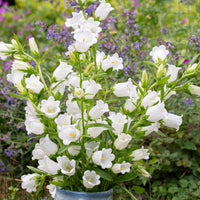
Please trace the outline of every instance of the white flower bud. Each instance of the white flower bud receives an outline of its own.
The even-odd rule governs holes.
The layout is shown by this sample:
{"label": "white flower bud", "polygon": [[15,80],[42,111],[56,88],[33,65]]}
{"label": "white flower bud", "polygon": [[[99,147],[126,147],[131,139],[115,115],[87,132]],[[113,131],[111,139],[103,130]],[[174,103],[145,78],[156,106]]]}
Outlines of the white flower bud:
{"label": "white flower bud", "polygon": [[35,53],[39,54],[39,50],[34,38],[33,37],[29,39],[29,43],[30,49],[33,53]]}

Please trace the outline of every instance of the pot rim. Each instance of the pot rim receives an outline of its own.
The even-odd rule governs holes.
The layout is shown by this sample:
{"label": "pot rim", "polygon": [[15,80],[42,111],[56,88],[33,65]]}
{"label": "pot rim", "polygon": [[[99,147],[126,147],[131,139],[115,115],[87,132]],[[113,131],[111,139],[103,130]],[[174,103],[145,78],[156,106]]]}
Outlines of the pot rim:
{"label": "pot rim", "polygon": [[102,194],[102,195],[105,194],[112,194],[113,193],[113,189],[112,189],[105,191],[91,192],[85,192],[73,191],[65,189],[62,190],[59,186],[56,186],[56,190],[57,190],[64,193],[73,194],[78,194],[82,195],[87,194],[87,195]]}

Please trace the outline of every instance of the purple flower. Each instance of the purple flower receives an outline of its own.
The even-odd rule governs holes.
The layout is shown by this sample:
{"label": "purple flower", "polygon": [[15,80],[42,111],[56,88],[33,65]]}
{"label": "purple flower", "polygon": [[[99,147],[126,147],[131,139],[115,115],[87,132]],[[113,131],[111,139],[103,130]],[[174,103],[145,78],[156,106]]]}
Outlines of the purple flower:
{"label": "purple flower", "polygon": [[189,101],[190,105],[193,105],[194,103],[191,97],[190,99],[189,97]]}
{"label": "purple flower", "polygon": [[189,106],[188,101],[186,98],[184,102],[186,106],[187,108]]}
{"label": "purple flower", "polygon": [[26,38],[26,40],[29,40],[32,36],[30,33]]}
{"label": "purple flower", "polygon": [[184,62],[184,64],[189,64],[190,60],[189,59],[185,59]]}
{"label": "purple flower", "polygon": [[16,14],[13,15],[13,20],[16,21],[17,19],[18,18]]}
{"label": "purple flower", "polygon": [[184,18],[181,22],[183,24],[185,24],[187,20],[187,19]]}
{"label": "purple flower", "polygon": [[7,156],[10,157],[14,156],[15,154],[12,148],[9,149],[9,148],[5,149],[4,150],[4,154],[5,152]]}
{"label": "purple flower", "polygon": [[2,7],[0,9],[0,14],[2,14],[6,12],[6,9]]}
{"label": "purple flower", "polygon": [[8,6],[9,4],[8,0],[7,2],[6,0],[3,4],[3,6]]}
{"label": "purple flower", "polygon": [[139,4],[138,3],[134,3],[134,7],[139,7]]}

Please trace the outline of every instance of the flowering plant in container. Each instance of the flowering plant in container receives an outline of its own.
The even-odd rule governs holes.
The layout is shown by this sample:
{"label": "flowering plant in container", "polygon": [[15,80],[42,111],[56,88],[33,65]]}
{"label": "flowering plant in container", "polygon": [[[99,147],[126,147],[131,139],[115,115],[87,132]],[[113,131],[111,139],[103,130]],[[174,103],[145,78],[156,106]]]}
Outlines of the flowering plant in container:
{"label": "flowering plant in container", "polygon": [[[141,144],[139,138],[144,137],[153,132],[158,132],[160,127],[165,126],[178,130],[182,122],[182,117],[168,112],[165,107],[165,101],[176,94],[175,90],[182,90],[186,92],[199,95],[199,87],[192,85],[191,77],[195,76],[199,73],[200,63],[192,64],[181,74],[181,68],[175,66],[170,63],[169,51],[163,45],[153,48],[150,54],[153,60],[144,62],[151,67],[151,76],[143,70],[141,79],[136,81],[130,77],[126,82],[122,82],[118,79],[113,80],[119,70],[123,70],[123,62],[117,53],[110,55],[98,51],[98,39],[102,30],[99,25],[113,9],[110,4],[102,0],[94,13],[94,17],[88,17],[84,10],[85,7],[91,5],[91,1],[77,0],[80,6],[70,19],[67,19],[65,25],[73,28],[74,42],[69,48],[65,56],[55,55],[56,61],[60,63],[51,74],[44,74],[42,68],[46,67],[45,59],[53,48],[41,55],[34,38],[29,39],[30,53],[25,52],[16,35],[10,44],[0,42],[0,58],[4,60],[11,54],[14,58],[11,73],[6,77],[18,90],[18,94],[9,94],[15,97],[26,100],[27,104],[25,108],[26,114],[25,126],[28,134],[33,133],[39,140],[32,152],[32,160],[38,160],[38,167],[27,166],[35,173],[22,176],[22,187],[29,192],[35,192],[39,193],[45,181],[49,182],[48,189],[54,198],[57,186],[62,189],[67,189],[72,191],[87,192],[107,191],[114,186],[124,182],[134,180],[137,176],[152,177],[145,169],[146,162],[149,158],[149,149]],[[133,198],[135,197],[129,192]]]}

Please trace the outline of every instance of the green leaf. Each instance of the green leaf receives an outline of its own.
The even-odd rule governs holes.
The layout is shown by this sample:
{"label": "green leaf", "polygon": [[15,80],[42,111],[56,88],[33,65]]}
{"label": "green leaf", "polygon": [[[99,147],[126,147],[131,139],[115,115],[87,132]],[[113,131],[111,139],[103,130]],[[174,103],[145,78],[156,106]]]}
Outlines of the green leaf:
{"label": "green leaf", "polygon": [[40,62],[42,62],[46,56],[54,47],[55,46],[52,47],[44,53],[44,54],[40,60]]}
{"label": "green leaf", "polygon": [[186,140],[182,142],[182,144],[181,148],[184,149],[193,150],[197,150],[196,146],[195,145],[192,141]]}
{"label": "green leaf", "polygon": [[200,5],[196,5],[196,12],[200,13]]}
{"label": "green leaf", "polygon": [[14,93],[7,93],[8,95],[16,98],[20,99],[29,100],[25,97],[21,96]]}
{"label": "green leaf", "polygon": [[99,123],[91,123],[93,124],[88,124],[87,128],[88,126],[88,128],[93,127],[100,127],[107,128],[109,130],[113,130],[111,131],[116,130],[114,128],[107,124]]}
{"label": "green leaf", "polygon": [[167,75],[169,76],[162,78],[164,79],[158,80],[157,84],[160,85],[166,83],[167,83],[167,82],[171,75]]}
{"label": "green leaf", "polygon": [[185,179],[181,179],[180,181],[179,179],[179,184],[182,188],[186,188],[187,187],[189,182]]}
{"label": "green leaf", "polygon": [[171,194],[177,193],[179,190],[179,188],[175,186],[174,187],[170,187],[168,188],[168,192]]}
{"label": "green leaf", "polygon": [[144,61],[144,63],[152,66],[158,68],[158,66],[154,63],[150,61]]}
{"label": "green leaf", "polygon": [[131,98],[127,96],[128,97],[122,97],[114,98],[113,100],[113,98],[109,100],[106,101],[106,103],[118,102],[119,101],[129,99]]}
{"label": "green leaf", "polygon": [[37,197],[38,195],[42,189],[43,186],[45,181],[45,177],[44,176],[40,177],[42,178],[41,182],[37,190],[36,195]]}
{"label": "green leaf", "polygon": [[118,183],[130,181],[136,178],[137,176],[137,174],[135,173],[127,173],[127,174],[119,176],[120,177],[115,178],[114,183]]}
{"label": "green leaf", "polygon": [[162,131],[158,130],[157,134],[163,137],[167,137],[166,136]]}
{"label": "green leaf", "polygon": [[96,168],[93,170],[102,178],[108,181],[113,181],[113,179],[110,174],[103,170]]}
{"label": "green leaf", "polygon": [[190,65],[194,64],[196,60],[197,60],[200,55],[200,53],[198,54],[192,58],[192,59],[189,64]]}
{"label": "green leaf", "polygon": [[113,67],[110,68],[106,70],[106,74],[110,75],[112,73],[113,69]]}
{"label": "green leaf", "polygon": [[28,168],[32,171],[36,173],[43,174],[47,174],[45,172],[41,170],[31,166],[27,166],[27,168]]}
{"label": "green leaf", "polygon": [[63,146],[58,152],[58,154],[61,154],[66,151],[69,147],[67,146]]}
{"label": "green leaf", "polygon": [[132,188],[136,193],[141,194],[145,192],[145,189],[139,186],[133,186]]}
{"label": "green leaf", "polygon": [[58,186],[62,188],[65,187],[70,186],[70,181],[68,182],[64,181],[66,182],[61,181],[57,181],[53,180],[55,181],[50,181],[50,185],[51,184]]}

